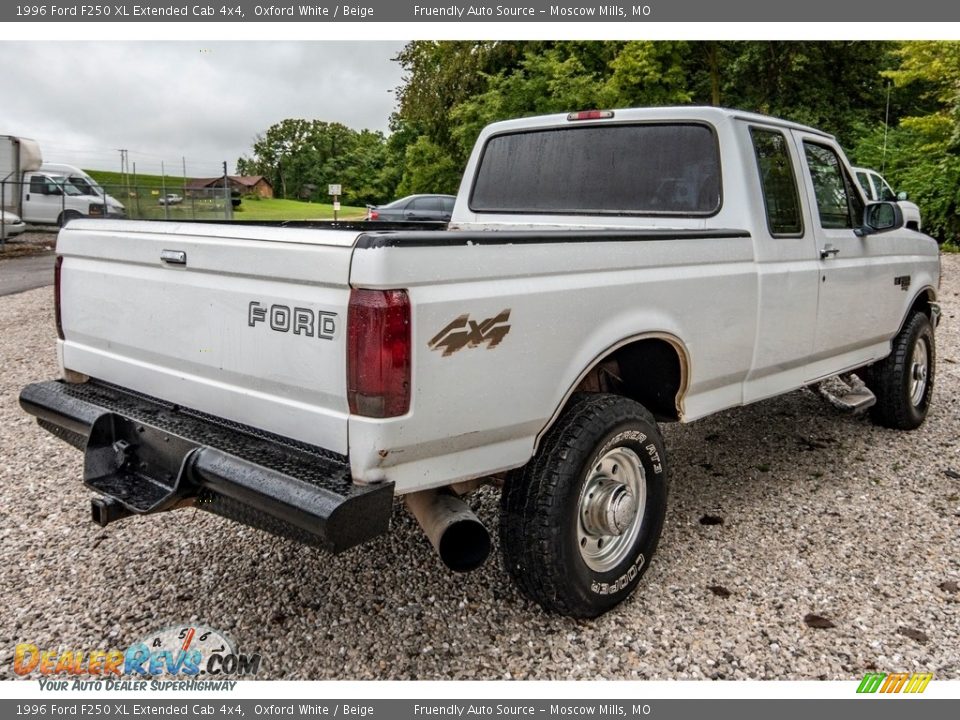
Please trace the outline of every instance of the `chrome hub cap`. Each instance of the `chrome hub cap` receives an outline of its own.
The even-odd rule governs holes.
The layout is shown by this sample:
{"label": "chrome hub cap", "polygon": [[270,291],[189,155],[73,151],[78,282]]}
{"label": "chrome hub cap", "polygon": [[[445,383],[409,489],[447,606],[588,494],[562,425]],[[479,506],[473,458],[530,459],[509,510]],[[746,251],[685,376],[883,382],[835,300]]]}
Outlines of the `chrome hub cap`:
{"label": "chrome hub cap", "polygon": [[604,454],[590,471],[580,496],[578,507],[578,540],[581,557],[587,566],[596,572],[606,572],[618,566],[630,552],[640,531],[645,508],[646,491],[645,474],[638,455],[627,447],[617,447]]}
{"label": "chrome hub cap", "polygon": [[924,397],[927,386],[928,379],[929,359],[928,347],[925,339],[919,337],[912,353],[910,375],[910,398],[912,403],[916,408],[920,405]]}

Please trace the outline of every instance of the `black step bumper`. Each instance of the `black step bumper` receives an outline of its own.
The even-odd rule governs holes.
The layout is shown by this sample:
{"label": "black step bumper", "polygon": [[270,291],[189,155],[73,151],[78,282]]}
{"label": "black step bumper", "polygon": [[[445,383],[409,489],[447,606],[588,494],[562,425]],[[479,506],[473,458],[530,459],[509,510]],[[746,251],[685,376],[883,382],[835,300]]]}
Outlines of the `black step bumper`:
{"label": "black step bumper", "polygon": [[96,381],[80,384],[52,381],[27,385],[20,394],[20,404],[44,428],[85,453],[83,483],[102,496],[92,500],[93,519],[103,525],[130,515],[154,513],[187,506],[200,508],[281,535],[337,553],[387,532],[392,509],[393,483],[363,486],[352,483],[347,457]]}

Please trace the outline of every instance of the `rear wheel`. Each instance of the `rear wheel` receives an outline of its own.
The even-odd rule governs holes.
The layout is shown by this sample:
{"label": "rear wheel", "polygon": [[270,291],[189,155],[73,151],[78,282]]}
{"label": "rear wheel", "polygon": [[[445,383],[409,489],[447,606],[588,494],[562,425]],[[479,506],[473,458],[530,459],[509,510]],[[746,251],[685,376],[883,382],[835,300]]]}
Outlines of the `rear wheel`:
{"label": "rear wheel", "polygon": [[653,417],[642,405],[623,397],[604,394],[576,395],[544,438],[539,452],[525,467],[508,474],[501,502],[501,546],[505,565],[521,591],[548,611],[576,617],[595,617],[619,604],[634,591],[656,548],[663,526],[667,493],[666,457],[661,434]]}
{"label": "rear wheel", "polygon": [[888,357],[870,366],[866,374],[867,384],[878,400],[871,410],[871,418],[878,424],[889,428],[907,430],[915,429],[923,423],[929,410],[935,375],[935,344],[933,328],[927,315],[921,312],[914,312],[892,342],[892,351]]}

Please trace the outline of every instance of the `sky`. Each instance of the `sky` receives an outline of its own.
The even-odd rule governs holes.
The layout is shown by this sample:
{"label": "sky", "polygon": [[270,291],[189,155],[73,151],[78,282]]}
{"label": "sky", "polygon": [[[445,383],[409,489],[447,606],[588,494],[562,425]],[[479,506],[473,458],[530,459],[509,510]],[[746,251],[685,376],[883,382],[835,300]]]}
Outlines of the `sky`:
{"label": "sky", "polygon": [[129,149],[129,161],[139,173],[159,174],[162,161],[168,174],[182,174],[182,158],[186,158],[188,177],[219,176],[222,161],[227,161],[232,174],[238,156],[250,153],[255,136],[283,118],[303,118],[342,123],[352,128],[386,131],[403,71],[392,59],[405,44],[399,41],[303,42],[0,42],[0,67],[4,68],[0,90],[0,134],[28,137],[39,141],[44,161],[76,165],[88,169],[120,171],[120,148]]}

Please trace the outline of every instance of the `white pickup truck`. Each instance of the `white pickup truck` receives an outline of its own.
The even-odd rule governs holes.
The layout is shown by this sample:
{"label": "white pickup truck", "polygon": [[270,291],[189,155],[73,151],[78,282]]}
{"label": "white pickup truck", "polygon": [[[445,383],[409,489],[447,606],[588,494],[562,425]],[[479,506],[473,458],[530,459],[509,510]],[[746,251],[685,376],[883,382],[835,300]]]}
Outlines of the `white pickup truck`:
{"label": "white pickup truck", "polygon": [[497,123],[482,131],[468,164],[449,228],[322,224],[275,226],[81,220],[60,231],[57,250],[56,314],[63,378],[24,387],[20,404],[46,428],[85,452],[84,483],[94,491],[93,518],[103,524],[131,515],[194,506],[337,552],[387,532],[394,496],[403,496],[447,565],[458,571],[476,568],[489,553],[490,535],[460,497],[487,481],[502,487],[500,546],[507,568],[523,592],[549,611],[595,617],[628,597],[649,565],[663,526],[669,464],[658,422],[684,422],[831,379],[834,404],[866,410],[882,425],[907,430],[920,426],[929,409],[934,378],[939,256],[933,239],[906,229],[896,202],[865,203],[846,158],[832,137],[805,126],[738,111],[689,107],[582,112]]}

